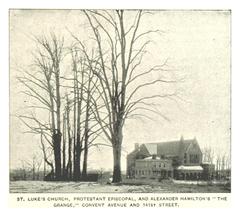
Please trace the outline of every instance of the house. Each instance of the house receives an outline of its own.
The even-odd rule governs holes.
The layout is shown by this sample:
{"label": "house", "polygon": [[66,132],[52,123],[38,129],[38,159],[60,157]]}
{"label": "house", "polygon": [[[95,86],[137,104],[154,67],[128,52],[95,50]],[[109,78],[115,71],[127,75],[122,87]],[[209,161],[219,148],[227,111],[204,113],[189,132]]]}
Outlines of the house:
{"label": "house", "polygon": [[162,159],[156,156],[157,155],[152,155],[154,156],[147,157],[143,159],[136,159],[135,164],[135,169],[134,174],[135,178],[154,178],[152,179],[159,178],[172,178],[173,176],[173,171],[172,160],[166,159]]}
{"label": "house", "polygon": [[127,155],[127,176],[130,178],[168,178],[172,177],[178,179],[185,179],[189,180],[194,179],[198,179],[202,178],[202,174],[204,169],[201,165],[202,163],[202,153],[196,138],[186,140],[181,136],[180,140],[164,142],[152,143],[135,144],[135,149],[131,153]]}

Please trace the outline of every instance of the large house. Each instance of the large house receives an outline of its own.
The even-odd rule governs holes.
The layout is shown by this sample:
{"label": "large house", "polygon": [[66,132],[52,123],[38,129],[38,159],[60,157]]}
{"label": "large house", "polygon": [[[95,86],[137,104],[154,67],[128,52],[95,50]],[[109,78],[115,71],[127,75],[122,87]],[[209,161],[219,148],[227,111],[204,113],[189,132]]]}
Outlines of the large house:
{"label": "large house", "polygon": [[167,142],[151,143],[135,144],[135,149],[131,153],[127,155],[127,174],[128,178],[143,178],[162,179],[166,178],[185,179],[190,180],[199,179],[203,178],[204,170],[204,166],[202,166],[202,153],[199,145],[196,139],[197,138],[185,140],[182,136],[180,140]]}

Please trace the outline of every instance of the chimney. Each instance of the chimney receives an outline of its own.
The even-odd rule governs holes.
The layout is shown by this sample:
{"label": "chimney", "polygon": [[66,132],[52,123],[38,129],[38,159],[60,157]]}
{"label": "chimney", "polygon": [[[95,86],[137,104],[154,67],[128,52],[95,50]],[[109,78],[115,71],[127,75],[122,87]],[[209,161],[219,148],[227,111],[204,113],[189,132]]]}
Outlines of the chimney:
{"label": "chimney", "polygon": [[138,150],[139,148],[139,143],[135,143],[135,150]]}

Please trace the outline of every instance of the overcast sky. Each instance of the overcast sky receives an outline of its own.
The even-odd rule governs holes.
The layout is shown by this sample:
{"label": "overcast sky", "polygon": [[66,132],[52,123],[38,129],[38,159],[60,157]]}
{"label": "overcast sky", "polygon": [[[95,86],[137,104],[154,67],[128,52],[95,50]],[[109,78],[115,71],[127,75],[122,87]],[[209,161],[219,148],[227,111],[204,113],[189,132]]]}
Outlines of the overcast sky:
{"label": "overcast sky", "polygon": [[[183,89],[185,102],[180,102],[178,105],[167,101],[163,106],[163,112],[170,120],[169,122],[159,118],[153,121],[128,120],[124,127],[124,139],[123,143],[124,149],[128,152],[132,151],[135,143],[166,141],[179,139],[182,134],[186,140],[196,137],[201,147],[210,146],[217,152],[224,152],[229,153],[230,145],[230,13],[226,11],[155,11],[154,15],[149,15],[142,19],[141,30],[148,29],[159,29],[164,32],[160,35],[156,35],[151,38],[155,41],[148,49],[150,54],[143,64],[147,66],[162,62],[168,58],[170,66],[177,75],[186,77],[184,83],[178,84],[178,88]],[[71,38],[67,29],[76,32],[78,36],[87,37],[86,31],[82,27],[85,19],[78,10],[62,10],[58,11],[46,10],[11,11],[10,16],[10,65],[11,93],[10,109],[11,115],[15,115],[24,107],[20,86],[15,79],[19,72],[14,69],[18,65],[25,67],[31,63],[31,53],[34,48],[30,35],[39,35],[54,31],[65,36],[66,44]],[[28,134],[23,134],[24,128],[17,118],[11,116],[10,141],[10,168],[18,166],[21,159],[29,159],[34,152],[40,152],[38,138]],[[93,168],[112,168],[111,150],[103,147],[101,151],[95,151],[91,153],[89,166]],[[127,158],[123,157],[122,167],[124,171]],[[145,91],[153,91],[158,89],[151,88]],[[131,13],[127,20],[131,20]]]}

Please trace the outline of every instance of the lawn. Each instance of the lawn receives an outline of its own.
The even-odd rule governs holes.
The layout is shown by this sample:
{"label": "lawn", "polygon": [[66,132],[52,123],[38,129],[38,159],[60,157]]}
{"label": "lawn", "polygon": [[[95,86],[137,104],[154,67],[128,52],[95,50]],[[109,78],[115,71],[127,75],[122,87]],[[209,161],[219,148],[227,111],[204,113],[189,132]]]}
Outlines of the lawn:
{"label": "lawn", "polygon": [[180,182],[166,181],[162,182],[152,181],[132,180],[126,179],[120,184],[110,184],[95,182],[56,182],[34,181],[10,181],[10,192],[13,193],[230,193],[230,187],[223,184],[209,184],[206,182],[203,184],[195,182],[194,183],[184,182]]}

